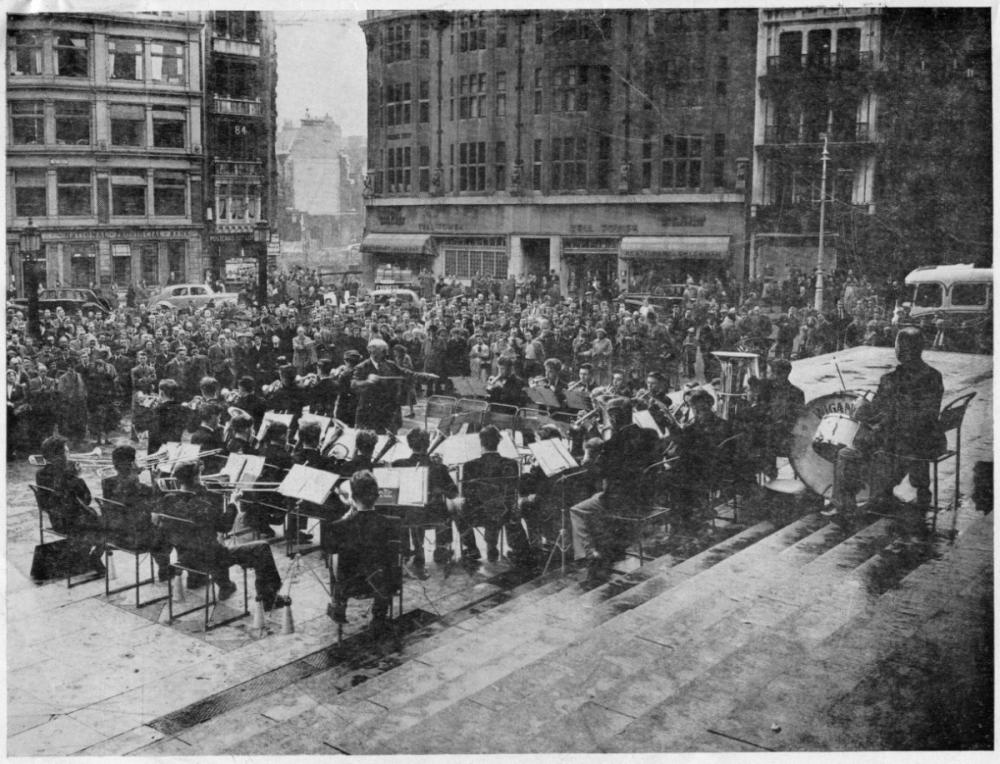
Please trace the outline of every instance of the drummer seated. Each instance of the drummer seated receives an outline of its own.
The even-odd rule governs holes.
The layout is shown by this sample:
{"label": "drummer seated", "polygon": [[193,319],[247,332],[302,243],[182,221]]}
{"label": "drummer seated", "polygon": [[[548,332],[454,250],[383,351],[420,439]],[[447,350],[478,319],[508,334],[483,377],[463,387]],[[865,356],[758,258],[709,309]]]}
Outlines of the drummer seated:
{"label": "drummer seated", "polygon": [[743,435],[741,447],[732,466],[738,477],[745,482],[754,483],[757,473],[763,473],[771,480],[777,476],[777,454],[774,444],[778,436],[776,432],[769,407],[761,400],[763,381],[755,377],[748,377],[746,385],[746,402],[738,408],[731,420],[732,431]]}
{"label": "drummer seated", "polygon": [[[279,595],[281,581],[269,545],[263,540],[227,546],[218,541],[220,534],[227,534],[232,526],[232,518],[219,508],[219,502],[207,493],[199,483],[199,464],[187,463],[178,466],[173,473],[180,489],[163,495],[158,506],[158,512],[189,522],[188,531],[181,537],[171,538],[172,544],[178,549],[178,563],[210,574],[219,587],[218,596],[221,601],[231,597],[237,588],[230,578],[229,569],[234,564],[255,570],[256,599],[262,603],[265,611],[288,605],[290,600]],[[195,588],[202,583],[189,572],[188,588]]]}
{"label": "drummer seated", "polygon": [[112,464],[115,470],[115,475],[103,478],[101,485],[103,498],[122,504],[130,511],[124,526],[110,526],[108,530],[112,542],[136,549],[149,549],[157,566],[159,581],[165,581],[170,575],[170,545],[161,536],[151,519],[151,511],[157,496],[152,488],[140,482],[135,460],[136,452],[132,446],[124,445],[115,448],[112,453]]}

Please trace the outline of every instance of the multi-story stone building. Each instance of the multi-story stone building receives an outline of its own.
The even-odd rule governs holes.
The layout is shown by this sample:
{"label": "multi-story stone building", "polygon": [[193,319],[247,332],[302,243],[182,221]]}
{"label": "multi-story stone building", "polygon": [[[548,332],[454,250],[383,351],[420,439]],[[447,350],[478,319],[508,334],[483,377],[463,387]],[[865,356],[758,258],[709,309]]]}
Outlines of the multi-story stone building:
{"label": "multi-story stone building", "polygon": [[643,292],[686,277],[743,276],[746,169],[752,149],[757,11],[715,9],[702,11],[442,12],[371,12],[362,25],[368,45],[368,168],[366,235],[361,245],[371,268],[386,263],[466,279],[479,273],[500,277],[557,271],[565,291],[577,293],[595,282]]}
{"label": "multi-story stone building", "polygon": [[275,219],[277,192],[277,164],[275,158],[276,122],[276,57],[274,24],[271,14],[254,11],[216,11],[207,14],[205,28],[206,44],[206,203],[208,207],[208,268],[219,277],[244,275],[252,270],[264,244],[260,238],[271,238],[270,224]]}
{"label": "multi-story stone building", "polygon": [[164,282],[173,274],[179,279],[198,275],[202,258],[202,49],[197,15],[185,14],[48,14],[7,16],[7,231],[9,272],[18,286],[23,282],[16,237],[31,219],[40,230],[45,253],[37,268],[43,283],[81,286]]}
{"label": "multi-story stone building", "polygon": [[[40,230],[44,251],[36,268],[43,284],[125,288],[131,282],[201,281],[206,269],[218,270],[219,254],[211,256],[205,242],[219,231],[253,240],[253,225],[270,213],[268,172],[273,172],[273,45],[261,59],[260,43],[237,37],[237,23],[221,32],[217,23],[207,33],[202,13],[23,14],[7,16],[7,154],[6,201],[8,276],[23,291],[23,272],[17,236],[32,221]],[[243,91],[228,93],[219,81],[229,59],[260,60],[255,81],[248,65],[232,73],[233,88],[253,88],[260,80],[269,84],[258,93],[242,100]],[[217,188],[225,188],[225,216],[218,216]]]}
{"label": "multi-story stone building", "polygon": [[990,260],[992,233],[990,42],[988,9],[827,8],[764,10],[760,12],[753,202],[754,274],[780,278],[794,268],[811,273],[817,264],[824,136],[828,151],[825,203],[825,271],[840,267],[898,276],[921,264]]}

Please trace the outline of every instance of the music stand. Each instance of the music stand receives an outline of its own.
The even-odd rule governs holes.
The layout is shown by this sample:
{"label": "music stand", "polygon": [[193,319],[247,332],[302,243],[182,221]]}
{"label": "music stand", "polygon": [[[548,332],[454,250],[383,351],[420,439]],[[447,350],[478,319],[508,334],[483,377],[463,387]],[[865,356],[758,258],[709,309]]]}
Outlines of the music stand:
{"label": "music stand", "polygon": [[[324,504],[342,476],[302,465],[293,465],[279,486],[277,492],[281,495],[295,500],[295,504],[291,512],[296,518],[294,526],[297,530],[300,527],[298,521],[302,514],[299,510],[303,501],[318,505]],[[296,537],[296,544],[288,543],[289,554],[300,546]]]}
{"label": "music stand", "polygon": [[553,391],[546,388],[525,388],[525,391],[530,399],[537,405],[542,406],[550,410],[561,408],[561,404]]}
{"label": "music stand", "polygon": [[591,408],[591,400],[588,393],[573,389],[575,390],[567,390],[565,394],[566,407],[575,410],[582,410]]}

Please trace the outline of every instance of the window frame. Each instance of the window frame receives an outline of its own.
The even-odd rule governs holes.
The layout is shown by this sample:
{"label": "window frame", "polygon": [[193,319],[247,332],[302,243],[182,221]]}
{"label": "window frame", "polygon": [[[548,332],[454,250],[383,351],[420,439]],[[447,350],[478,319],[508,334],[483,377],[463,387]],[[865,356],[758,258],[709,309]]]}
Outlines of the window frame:
{"label": "window frame", "polygon": [[[187,81],[187,74],[186,59],[187,47],[184,43],[164,40],[151,40],[149,45],[150,55],[149,79],[152,83],[174,85],[184,85]],[[172,74],[167,73],[167,61],[175,62],[176,71]],[[177,52],[170,53],[166,52],[171,48],[176,48]],[[159,59],[160,64],[158,73],[157,63]],[[157,52],[157,46],[160,46],[161,50]]]}
{"label": "window frame", "polygon": [[[33,76],[41,76],[44,72],[44,33],[31,30],[8,30],[7,35],[8,54],[7,58],[8,64],[7,68],[8,76],[14,77]],[[30,57],[31,62],[30,71],[20,71],[21,53],[26,50],[35,52]],[[21,41],[21,38],[32,37],[33,43],[29,44]]]}
{"label": "window frame", "polygon": [[[61,77],[84,78],[90,78],[91,46],[91,36],[86,33],[77,33],[65,32],[56,32],[53,36],[53,50],[55,69],[55,76]],[[63,64],[63,55],[72,56],[74,53],[77,58],[82,54],[83,60],[82,73],[73,73],[63,72],[64,68],[80,68],[79,61],[76,61],[77,67],[70,67],[68,62]],[[59,40],[64,38],[73,39],[82,39],[85,44],[82,48],[71,44],[61,44]]]}
{"label": "window frame", "polygon": [[[146,217],[149,209],[148,190],[148,175],[146,170],[116,169],[111,176],[109,184],[111,200],[111,215],[115,217]],[[133,204],[136,200],[141,199],[141,211],[128,211],[130,198]],[[121,182],[121,178],[135,178],[132,182]],[[126,196],[119,195],[126,193],[126,188],[134,190]],[[141,189],[141,194],[136,193],[134,189]]]}
{"label": "window frame", "polygon": [[[123,37],[109,37],[107,41],[108,59],[108,79],[125,82],[132,81],[141,82],[145,80],[144,51],[143,40]],[[121,55],[127,55],[132,57],[134,65],[134,76],[119,76],[115,74],[117,59]],[[122,43],[136,45],[139,51],[126,54],[120,54],[112,47]]]}
{"label": "window frame", "polygon": [[[93,142],[93,110],[90,102],[67,100],[54,102],[54,137],[57,145],[91,146]],[[60,140],[60,128],[64,129],[75,123],[82,123],[85,119],[87,138]]]}
{"label": "window frame", "polygon": [[[109,107],[109,114],[110,142],[113,147],[145,147],[147,143],[147,132],[146,128],[147,116],[146,107],[142,104],[125,104],[111,103]],[[139,127],[138,142],[120,142],[116,139],[116,135],[121,135],[117,131],[121,129],[123,123]],[[114,115],[114,111],[119,110],[130,109],[141,116],[129,118]]]}
{"label": "window frame", "polygon": [[[42,145],[46,144],[45,133],[45,106],[44,101],[15,100],[10,102],[10,109],[11,143],[18,146],[27,145]],[[41,139],[36,141],[23,141],[18,139],[19,131],[19,126],[29,122],[33,123],[32,133]],[[32,111],[18,112],[18,108],[32,106]]]}
{"label": "window frame", "polygon": [[[39,218],[48,216],[47,198],[47,171],[39,168],[19,168],[14,170],[14,211],[16,217],[34,217]],[[25,194],[25,189],[41,189],[35,191],[27,198]],[[40,178],[41,182],[24,183],[29,177],[36,179]]]}
{"label": "window frame", "polygon": [[153,214],[158,217],[187,217],[188,195],[188,177],[184,172],[159,170],[153,173]]}
{"label": "window frame", "polygon": [[[62,167],[56,169],[57,215],[61,217],[87,217],[93,215],[93,192],[94,184],[93,171],[88,167]],[[81,171],[86,173],[86,182],[69,180],[68,174],[75,171]],[[72,210],[74,195],[78,204],[81,199],[85,199],[84,208]],[[79,196],[84,188],[86,197]],[[60,178],[61,174],[66,179]]]}

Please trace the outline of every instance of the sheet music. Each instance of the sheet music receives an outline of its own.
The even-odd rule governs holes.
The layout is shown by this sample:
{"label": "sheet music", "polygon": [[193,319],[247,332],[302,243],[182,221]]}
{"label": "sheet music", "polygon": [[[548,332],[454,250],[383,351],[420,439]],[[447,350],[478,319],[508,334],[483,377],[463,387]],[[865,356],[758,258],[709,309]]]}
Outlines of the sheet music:
{"label": "sheet music", "polygon": [[340,476],[335,474],[302,465],[293,465],[291,469],[278,488],[278,493],[284,496],[320,505],[324,503],[333,489]]}
{"label": "sheet music", "polygon": [[[441,457],[444,464],[452,466],[466,463],[483,455],[478,433],[464,433],[447,437],[434,452]],[[518,460],[520,455],[515,444],[508,434],[503,432],[497,452],[504,457]]]}
{"label": "sheet music", "polygon": [[632,417],[633,423],[641,427],[654,430],[662,436],[663,432],[656,421],[650,410],[633,411]]}
{"label": "sheet music", "polygon": [[560,406],[558,399],[554,392],[546,388],[525,388],[530,399],[537,404],[551,408],[559,408]]}
{"label": "sheet music", "polygon": [[266,411],[257,434],[257,438],[258,442],[262,441],[270,424],[279,423],[284,424],[286,428],[290,428],[294,414],[289,413],[285,414],[272,411]]}
{"label": "sheet music", "polygon": [[229,481],[233,483],[239,482],[241,476],[246,464],[246,457],[241,454],[229,454],[225,464],[219,473],[228,476]]}
{"label": "sheet music", "polygon": [[373,468],[373,474],[379,486],[380,493],[387,498],[379,503],[395,504],[402,506],[424,506],[427,500],[428,468],[424,467],[403,467],[399,468]]}
{"label": "sheet music", "polygon": [[247,455],[244,458],[244,463],[242,471],[237,482],[242,485],[248,485],[258,481],[265,465],[265,457],[261,456]]}
{"label": "sheet music", "polygon": [[571,454],[565,443],[561,439],[553,438],[528,444],[528,448],[547,477],[551,477],[565,471],[579,466],[576,460]]}

